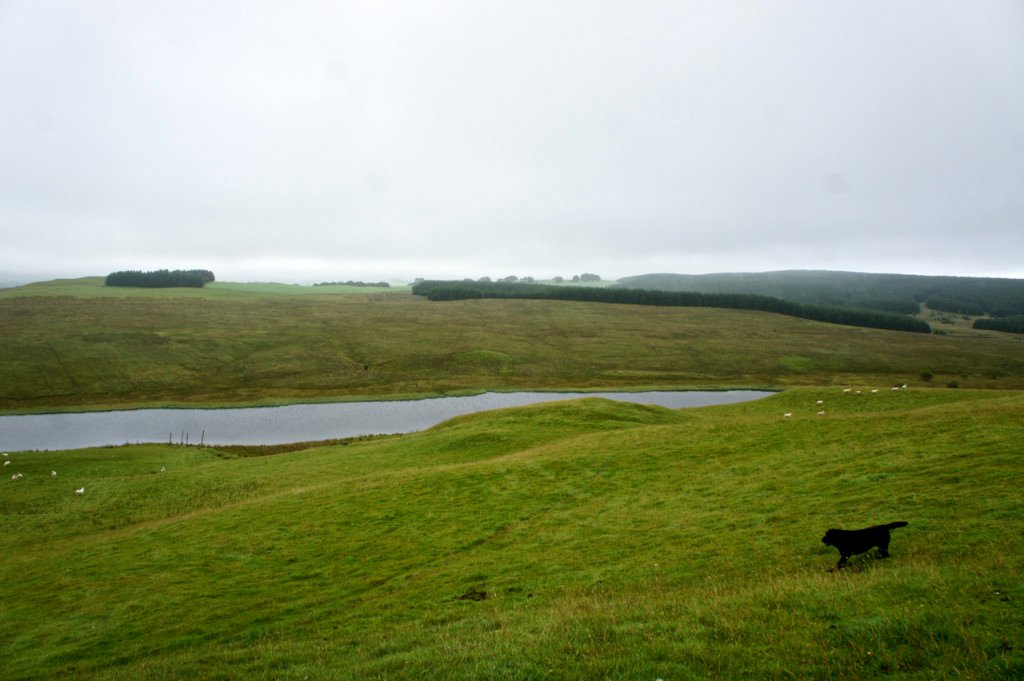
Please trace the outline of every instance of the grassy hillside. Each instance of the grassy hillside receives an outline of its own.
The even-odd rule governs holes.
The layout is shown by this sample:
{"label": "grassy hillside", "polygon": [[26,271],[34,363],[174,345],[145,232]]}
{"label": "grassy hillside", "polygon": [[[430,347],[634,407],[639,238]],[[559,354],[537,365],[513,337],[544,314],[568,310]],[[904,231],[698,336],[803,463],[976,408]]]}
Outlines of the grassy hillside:
{"label": "grassy hillside", "polygon": [[[422,281],[411,286],[412,293],[423,296],[433,301],[447,301],[482,299],[526,299],[569,302],[600,302],[608,304],[629,304],[668,307],[699,307],[766,312],[786,315],[808,320],[868,328],[921,333],[931,333],[932,329],[927,322],[912,315],[847,307],[808,305],[766,296],[747,294],[702,293],[643,289],[569,287],[540,284],[506,283],[487,283],[460,281]],[[914,315],[920,311],[915,303]]]}
{"label": "grassy hillside", "polygon": [[[10,455],[23,480],[0,482],[0,584],[0,677],[5,679],[328,678],[836,678],[1020,678],[1024,673],[1021,518],[1024,393],[933,389],[844,395],[838,388],[800,388],[753,403],[679,411],[589,399],[462,417],[424,433],[250,459],[208,449],[156,445]],[[859,556],[841,573],[827,573],[838,555],[819,541],[828,527],[854,528],[895,519],[911,524],[894,532],[890,560]]]}
{"label": "grassy hillside", "polygon": [[696,308],[667,308],[529,300],[487,300],[432,303],[405,292],[295,295],[218,288],[162,290],[103,288],[102,283],[78,280],[0,292],[0,410],[16,410],[162,404],[222,404],[519,389],[650,388],[821,385],[959,385],[965,388],[1024,388],[1024,347],[1016,336],[957,327],[948,336],[913,334],[838,326],[767,313]]}

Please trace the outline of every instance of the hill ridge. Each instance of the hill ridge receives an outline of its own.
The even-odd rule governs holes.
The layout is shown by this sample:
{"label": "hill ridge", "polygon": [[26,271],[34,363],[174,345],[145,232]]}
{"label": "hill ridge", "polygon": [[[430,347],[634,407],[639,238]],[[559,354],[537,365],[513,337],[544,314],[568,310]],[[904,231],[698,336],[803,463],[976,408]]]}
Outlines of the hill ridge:
{"label": "hill ridge", "polygon": [[763,272],[731,272],[700,274],[651,273],[620,278],[616,287],[709,293],[741,293],[766,295],[800,303],[850,306],[894,312],[917,313],[922,303],[933,309],[960,314],[1007,316],[1024,314],[1024,279],[943,275],[924,275],[889,273],[871,273],[837,270],[776,270]]}

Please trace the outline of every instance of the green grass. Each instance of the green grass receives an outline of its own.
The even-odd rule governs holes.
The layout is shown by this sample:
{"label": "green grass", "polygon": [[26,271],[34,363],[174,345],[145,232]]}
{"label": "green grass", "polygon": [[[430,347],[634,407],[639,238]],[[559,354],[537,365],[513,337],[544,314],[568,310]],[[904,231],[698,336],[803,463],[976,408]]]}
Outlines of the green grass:
{"label": "green grass", "polygon": [[932,374],[931,385],[1005,389],[1024,389],[1024,345],[1012,334],[965,331],[946,336],[881,331],[832,325],[759,312],[520,300],[478,300],[432,303],[402,291],[279,295],[278,289],[318,291],[314,287],[215,284],[203,289],[109,289],[98,278],[43,283],[0,292],[0,410],[5,412],[137,406],[242,404],[464,393],[487,390],[550,389],[655,389],[832,385],[924,385],[922,374]]}
{"label": "green grass", "polygon": [[[853,394],[830,388],[797,388],[751,403],[679,411],[590,399],[464,416],[419,434],[250,457],[210,448],[149,445],[61,452],[11,453],[12,467],[26,477],[0,481],[0,641],[0,677],[6,679],[333,678],[477,678],[639,679],[800,678],[1013,679],[1024,675],[1021,530],[1024,517],[1024,394],[1016,391],[922,390]],[[890,560],[856,557],[842,573],[827,573],[838,555],[819,541],[827,527],[856,527],[899,519],[911,524],[894,532]],[[485,592],[484,601],[459,598]]]}

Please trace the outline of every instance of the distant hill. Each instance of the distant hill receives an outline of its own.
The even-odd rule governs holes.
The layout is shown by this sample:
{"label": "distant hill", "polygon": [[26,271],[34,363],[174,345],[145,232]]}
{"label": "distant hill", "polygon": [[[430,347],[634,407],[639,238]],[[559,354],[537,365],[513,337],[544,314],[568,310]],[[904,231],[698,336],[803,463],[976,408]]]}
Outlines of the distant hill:
{"label": "distant hill", "polygon": [[893,312],[916,313],[922,303],[930,308],[959,314],[1009,316],[1024,314],[1024,280],[1016,279],[867,273],[809,270],[791,270],[757,273],[723,273],[699,275],[669,274],[650,274],[621,278],[617,287],[708,293],[739,293],[764,295],[806,304],[857,307]]}

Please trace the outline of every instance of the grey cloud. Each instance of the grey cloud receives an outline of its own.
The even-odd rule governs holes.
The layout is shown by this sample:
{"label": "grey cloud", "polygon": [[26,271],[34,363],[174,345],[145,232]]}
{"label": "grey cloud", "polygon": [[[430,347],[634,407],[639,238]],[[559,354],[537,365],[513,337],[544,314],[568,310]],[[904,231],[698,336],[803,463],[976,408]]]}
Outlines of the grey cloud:
{"label": "grey cloud", "polygon": [[94,274],[141,263],[207,266],[245,278],[363,272],[375,278],[506,272],[539,276],[603,269],[610,277],[656,271],[766,270],[796,267],[1024,276],[1016,254],[1024,250],[1024,16],[1020,5],[992,0],[975,3],[639,3],[320,3],[274,4],[9,2],[0,7],[0,228],[11,247],[0,258],[2,279],[23,272],[44,276]]}

